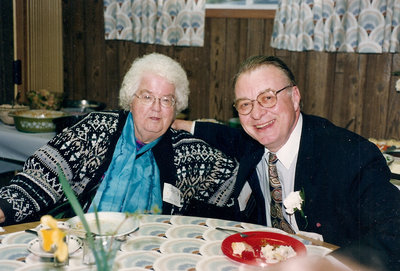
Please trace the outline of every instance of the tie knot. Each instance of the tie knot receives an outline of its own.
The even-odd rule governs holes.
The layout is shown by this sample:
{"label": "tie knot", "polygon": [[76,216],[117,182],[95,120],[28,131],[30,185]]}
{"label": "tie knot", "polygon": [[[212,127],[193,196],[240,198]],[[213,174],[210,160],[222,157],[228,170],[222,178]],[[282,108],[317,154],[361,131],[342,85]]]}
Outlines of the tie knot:
{"label": "tie knot", "polygon": [[274,164],[276,163],[278,159],[275,153],[270,152],[269,157],[269,162],[270,164]]}

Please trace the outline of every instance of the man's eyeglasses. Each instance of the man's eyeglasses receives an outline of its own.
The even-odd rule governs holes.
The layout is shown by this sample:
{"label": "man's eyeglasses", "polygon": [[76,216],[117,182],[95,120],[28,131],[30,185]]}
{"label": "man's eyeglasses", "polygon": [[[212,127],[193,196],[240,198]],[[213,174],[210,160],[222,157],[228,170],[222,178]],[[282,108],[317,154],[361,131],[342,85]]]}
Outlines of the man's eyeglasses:
{"label": "man's eyeglasses", "polygon": [[256,101],[260,104],[259,105],[265,108],[270,108],[276,105],[277,101],[277,94],[284,90],[288,88],[293,87],[293,85],[290,85],[286,86],[281,89],[275,91],[275,90],[268,89],[260,93],[255,100],[245,99],[237,99],[233,105],[235,107],[239,114],[243,115],[247,115],[252,111],[254,106],[254,102]]}
{"label": "man's eyeglasses", "polygon": [[154,96],[154,95],[147,93],[143,93],[138,95],[136,93],[135,95],[139,100],[142,104],[148,105],[152,105],[156,99],[160,100],[161,105],[168,108],[174,106],[176,102],[174,97],[170,96],[164,96],[160,98]]}

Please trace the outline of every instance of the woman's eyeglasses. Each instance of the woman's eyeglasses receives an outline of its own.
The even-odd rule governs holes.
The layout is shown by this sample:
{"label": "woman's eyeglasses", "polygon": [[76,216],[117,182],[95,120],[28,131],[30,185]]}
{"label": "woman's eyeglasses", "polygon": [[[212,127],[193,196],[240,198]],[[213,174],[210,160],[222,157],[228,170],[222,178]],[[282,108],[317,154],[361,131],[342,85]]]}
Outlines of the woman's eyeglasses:
{"label": "woman's eyeglasses", "polygon": [[154,95],[147,93],[143,93],[138,95],[136,93],[135,95],[139,100],[142,103],[146,105],[152,105],[156,100],[156,99],[160,100],[160,104],[164,107],[168,107],[166,108],[172,107],[174,106],[176,102],[174,97],[170,96],[164,96],[159,98],[154,96]]}

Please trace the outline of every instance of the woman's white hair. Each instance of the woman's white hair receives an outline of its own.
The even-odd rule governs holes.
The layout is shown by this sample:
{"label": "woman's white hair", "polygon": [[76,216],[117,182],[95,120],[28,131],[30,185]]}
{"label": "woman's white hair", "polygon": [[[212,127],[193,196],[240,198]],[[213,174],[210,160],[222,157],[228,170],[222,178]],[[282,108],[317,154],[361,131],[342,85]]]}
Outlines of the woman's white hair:
{"label": "woman's white hair", "polygon": [[138,91],[139,85],[143,75],[151,73],[156,74],[166,79],[167,81],[175,86],[176,109],[176,113],[179,113],[188,106],[189,89],[189,83],[186,72],[178,62],[167,56],[157,53],[152,53],[139,58],[135,59],[130,68],[124,77],[120,91],[119,98],[119,103],[122,109],[126,110],[130,110],[130,105],[134,97],[134,94]]}

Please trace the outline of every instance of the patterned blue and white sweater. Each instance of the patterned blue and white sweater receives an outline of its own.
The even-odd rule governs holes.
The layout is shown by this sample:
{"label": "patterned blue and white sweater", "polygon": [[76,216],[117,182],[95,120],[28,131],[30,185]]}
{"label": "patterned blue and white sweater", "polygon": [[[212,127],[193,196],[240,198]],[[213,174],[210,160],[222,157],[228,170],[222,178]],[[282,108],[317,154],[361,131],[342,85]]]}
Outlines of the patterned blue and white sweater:
{"label": "patterned blue and white sweater", "polygon": [[[44,146],[39,149],[26,161],[22,171],[15,176],[8,185],[0,189],[0,207],[6,215],[6,222],[1,225],[7,225],[30,221],[39,219],[41,215],[48,213],[61,206],[70,209],[58,178],[58,172],[60,167],[83,206],[89,204],[102,179],[111,161],[115,147],[125,123],[128,113],[124,111],[92,112],[76,124],[57,135]],[[233,219],[237,203],[232,197],[238,166],[237,162],[201,140],[195,138],[189,133],[169,129],[164,135],[160,141],[152,150],[160,171],[161,192],[165,183],[169,183],[178,188],[182,194],[180,207],[163,202],[162,213],[225,218]]]}

